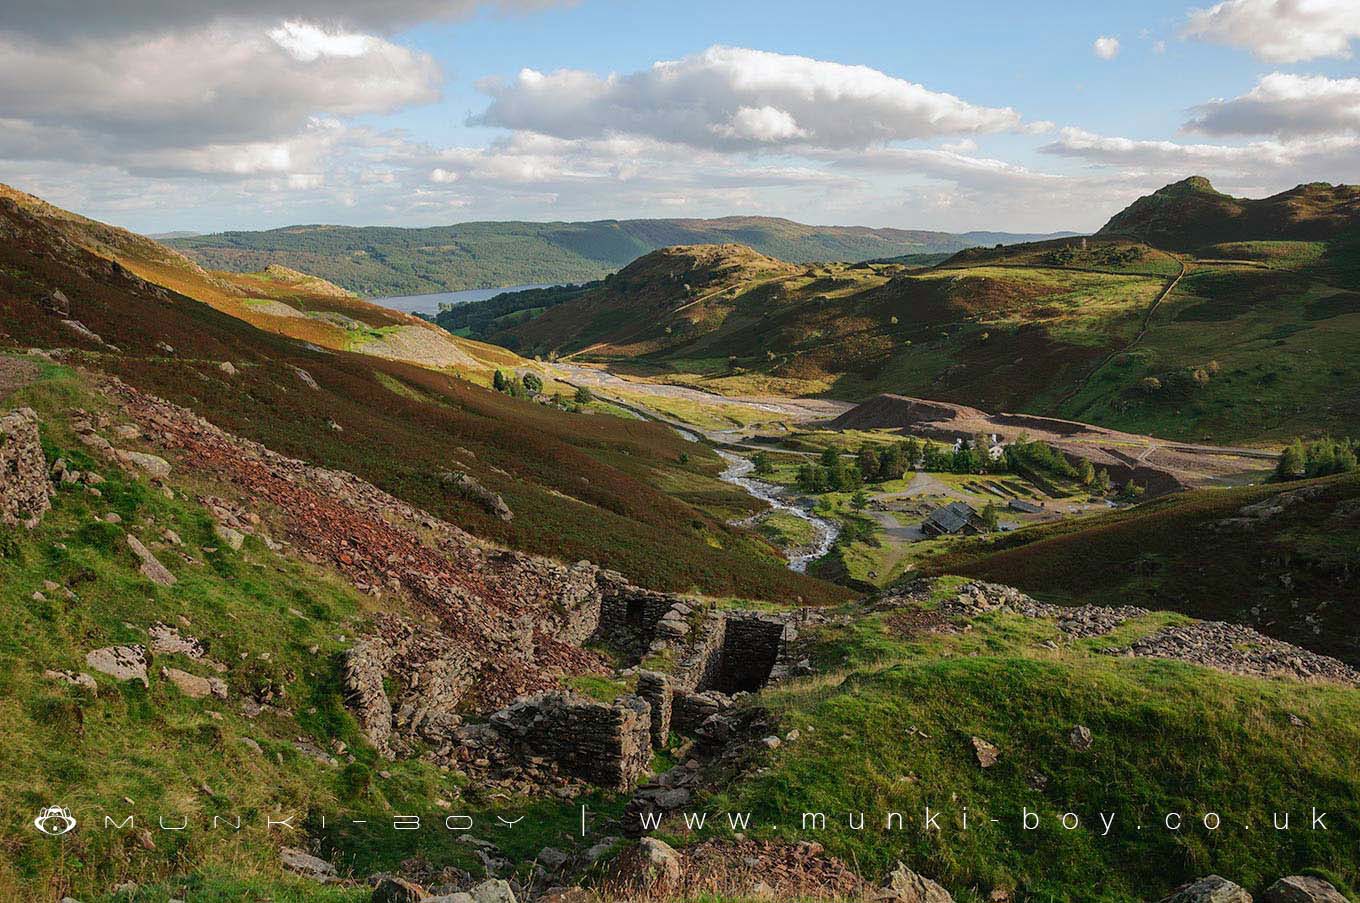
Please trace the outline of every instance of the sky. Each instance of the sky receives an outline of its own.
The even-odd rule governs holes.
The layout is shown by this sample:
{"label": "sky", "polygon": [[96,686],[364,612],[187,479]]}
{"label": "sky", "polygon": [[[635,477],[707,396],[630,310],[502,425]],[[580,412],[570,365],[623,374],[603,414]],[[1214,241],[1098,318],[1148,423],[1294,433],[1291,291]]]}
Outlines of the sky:
{"label": "sky", "polygon": [[1190,175],[1206,175],[1219,190],[1258,198],[1309,181],[1360,182],[1360,3],[1355,0],[1157,0],[1136,4],[1052,2],[709,2],[624,3],[617,0],[169,0],[0,0],[0,180],[89,216],[148,233],[272,228],[299,223],[418,226],[470,221],[773,215],[810,223],[947,230],[1092,231],[1134,198]]}

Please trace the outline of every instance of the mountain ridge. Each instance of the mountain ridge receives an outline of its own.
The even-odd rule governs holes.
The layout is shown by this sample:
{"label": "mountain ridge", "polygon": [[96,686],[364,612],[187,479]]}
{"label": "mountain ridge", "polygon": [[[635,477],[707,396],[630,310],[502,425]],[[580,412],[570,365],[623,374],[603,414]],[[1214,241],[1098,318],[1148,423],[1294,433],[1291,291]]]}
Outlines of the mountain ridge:
{"label": "mountain ridge", "polygon": [[742,243],[768,255],[795,262],[822,260],[864,260],[920,253],[948,253],[979,244],[1036,237],[1028,234],[989,232],[958,234],[940,231],[856,226],[816,226],[778,217],[732,216],[715,218],[609,219],[586,221],[479,221],[420,228],[302,224],[261,231],[230,231],[169,240],[167,244],[213,270],[260,270],[274,262],[319,276],[365,296],[420,294],[514,285],[582,282],[598,279],[653,250],[674,245]]}

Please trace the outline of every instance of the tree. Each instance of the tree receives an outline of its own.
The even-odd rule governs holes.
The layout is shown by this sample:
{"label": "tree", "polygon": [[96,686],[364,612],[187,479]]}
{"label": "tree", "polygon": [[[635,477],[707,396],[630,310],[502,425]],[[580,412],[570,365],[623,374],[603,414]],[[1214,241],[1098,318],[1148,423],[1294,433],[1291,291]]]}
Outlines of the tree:
{"label": "tree", "polygon": [[773,473],[775,468],[769,455],[763,451],[759,451],[752,458],[754,472],[758,475],[768,475]]}
{"label": "tree", "polygon": [[983,509],[980,514],[981,519],[986,528],[990,532],[996,532],[999,528],[999,509],[995,503],[989,502]]}
{"label": "tree", "polygon": [[690,461],[690,455],[686,452],[681,452],[678,456],[678,463],[683,466],[688,465]]}
{"label": "tree", "polygon": [[821,466],[828,468],[834,467],[840,463],[840,450],[835,446],[829,446],[821,453],[820,460]]}
{"label": "tree", "polygon": [[532,396],[536,396],[542,392],[544,384],[542,379],[536,374],[529,372],[523,375],[522,380],[526,392]]}
{"label": "tree", "polygon": [[1305,457],[1305,451],[1301,439],[1296,438],[1291,444],[1285,447],[1281,454],[1276,467],[1276,476],[1282,480],[1291,480],[1301,478],[1305,473],[1306,466]]}
{"label": "tree", "polygon": [[504,392],[506,388],[507,382],[505,375],[500,369],[494,370],[492,385],[494,390],[500,392]]}
{"label": "tree", "polygon": [[1090,487],[1096,482],[1096,473],[1092,462],[1088,459],[1082,459],[1078,469],[1078,479],[1084,487]]}
{"label": "tree", "polygon": [[862,488],[856,490],[850,500],[851,507],[856,511],[861,511],[867,506],[869,498],[866,492]]}
{"label": "tree", "polygon": [[885,448],[879,456],[878,477],[879,481],[888,481],[901,479],[908,467],[908,459],[904,449],[904,443],[896,443]]}
{"label": "tree", "polygon": [[915,470],[920,463],[922,452],[922,445],[920,441],[914,437],[910,437],[898,445],[901,450],[905,460],[905,464],[907,469]]}
{"label": "tree", "polygon": [[809,494],[819,494],[827,491],[827,483],[824,469],[814,464],[801,464],[797,473],[797,485],[800,491]]}
{"label": "tree", "polygon": [[1097,473],[1094,480],[1094,488],[1097,493],[1102,495],[1106,494],[1110,491],[1111,483],[1111,479],[1107,469],[1101,468]]}
{"label": "tree", "polygon": [[879,452],[871,445],[866,443],[860,448],[857,458],[859,469],[865,479],[871,482],[882,479]]}
{"label": "tree", "polygon": [[585,385],[577,388],[574,398],[577,405],[584,405],[588,404],[594,400],[593,394]]}
{"label": "tree", "polygon": [[1144,495],[1146,488],[1129,479],[1120,490],[1119,499],[1128,502],[1132,502],[1136,501]]}

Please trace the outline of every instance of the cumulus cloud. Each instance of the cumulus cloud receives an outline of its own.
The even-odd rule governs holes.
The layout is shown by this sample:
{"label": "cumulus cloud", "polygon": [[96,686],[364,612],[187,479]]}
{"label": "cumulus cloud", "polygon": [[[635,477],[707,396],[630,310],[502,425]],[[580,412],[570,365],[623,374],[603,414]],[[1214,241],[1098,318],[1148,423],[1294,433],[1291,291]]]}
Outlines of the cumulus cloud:
{"label": "cumulus cloud", "polygon": [[510,83],[488,80],[479,85],[492,99],[489,108],[473,122],[567,138],[585,138],[626,133],[694,146],[735,149],[773,146],[864,147],[889,141],[1021,129],[1021,116],[1012,109],[980,106],[864,66],[849,65],[743,48],[716,46],[682,59],[658,62],[646,70],[604,77],[575,69],[545,73],[526,68]]}
{"label": "cumulus cloud", "polygon": [[1293,137],[1360,130],[1360,78],[1333,78],[1275,72],[1261,78],[1250,92],[1230,100],[1214,100],[1191,109],[1195,117],[1186,124],[1186,129],[1212,135],[1271,135]]}
{"label": "cumulus cloud", "polygon": [[[327,32],[314,26],[286,23],[270,31],[214,26],[189,32],[51,44],[0,36],[0,117],[25,124],[26,130],[64,139],[36,151],[56,158],[76,154],[147,168],[164,159],[172,170],[245,174],[288,170],[300,162],[310,165],[322,133],[315,124],[321,120],[387,112],[437,99],[443,73],[431,57],[373,36]],[[0,140],[14,158],[17,142]]]}
{"label": "cumulus cloud", "polygon": [[1105,60],[1112,60],[1117,56],[1120,50],[1120,43],[1117,37],[1109,36],[1099,36],[1093,43],[1092,48],[1095,55],[1099,58]]}
{"label": "cumulus cloud", "polygon": [[1350,42],[1360,35],[1360,4],[1352,0],[1227,0],[1209,8],[1192,10],[1182,31],[1185,36],[1249,50],[1260,58],[1273,62],[1288,63],[1325,57],[1350,58]]}

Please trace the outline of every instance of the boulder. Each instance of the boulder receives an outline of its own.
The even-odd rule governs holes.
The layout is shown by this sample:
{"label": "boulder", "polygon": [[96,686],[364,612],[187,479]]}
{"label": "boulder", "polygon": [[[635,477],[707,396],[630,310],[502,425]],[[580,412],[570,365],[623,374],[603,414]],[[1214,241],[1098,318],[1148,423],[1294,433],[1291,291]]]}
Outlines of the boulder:
{"label": "boulder", "polygon": [[48,669],[43,672],[44,678],[89,690],[97,693],[97,684],[92,676],[82,672],[60,671]]}
{"label": "boulder", "polygon": [[147,674],[148,660],[145,648],[139,645],[120,645],[91,650],[86,657],[86,663],[92,669],[122,681],[137,680],[148,686]]}
{"label": "boulder", "polygon": [[1000,750],[995,745],[984,739],[972,736],[971,740],[979,765],[983,768],[990,768],[998,762]]}
{"label": "boulder", "polygon": [[510,886],[505,880],[497,879],[489,879],[471,888],[468,894],[474,903],[516,903],[516,898]]}
{"label": "boulder", "polygon": [[233,551],[240,551],[244,542],[244,535],[240,532],[230,527],[217,523],[214,527],[214,531],[218,538]]}
{"label": "boulder", "polygon": [[680,855],[671,847],[659,839],[644,836],[637,846],[620,855],[616,868],[617,875],[622,883],[644,889],[651,893],[666,894],[679,888],[683,875],[683,865]]}
{"label": "boulder", "polygon": [[1245,889],[1226,879],[1216,875],[1210,875],[1179,887],[1170,895],[1162,899],[1158,903],[1253,903],[1253,898]]}
{"label": "boulder", "polygon": [[229,376],[235,376],[238,372],[237,368],[229,361],[224,361],[217,365],[219,370],[223,373]]}
{"label": "boulder", "polygon": [[895,870],[890,874],[876,894],[869,899],[883,903],[953,903],[953,899],[949,892],[935,882],[916,873],[899,861]]}
{"label": "boulder", "polygon": [[1347,899],[1332,885],[1324,880],[1309,876],[1289,876],[1280,879],[1268,888],[1262,896],[1262,903],[1347,903]]}
{"label": "boulder", "polygon": [[171,682],[183,693],[192,698],[199,699],[214,696],[225,699],[227,695],[227,685],[220,678],[203,678],[176,668],[162,667],[161,676]]}
{"label": "boulder", "polygon": [[370,899],[372,903],[418,903],[426,898],[425,891],[419,886],[398,877],[386,876],[381,879],[375,887]]}
{"label": "boulder", "polygon": [[1076,725],[1069,734],[1069,741],[1074,749],[1081,751],[1086,751],[1090,749],[1093,743],[1092,735],[1089,729],[1083,725]]}
{"label": "boulder", "polygon": [[156,455],[129,450],[115,449],[115,455],[118,460],[126,464],[136,467],[145,472],[154,479],[163,480],[169,477],[172,471],[171,463]]}
{"label": "boulder", "polygon": [[176,578],[134,535],[126,534],[126,541],[128,545],[141,562],[140,571],[146,578],[159,585],[168,587],[176,584]]}
{"label": "boulder", "polygon": [[296,874],[320,880],[327,880],[335,877],[335,868],[331,863],[297,848],[284,847],[280,851],[280,858],[283,868]]}
{"label": "boulder", "polygon": [[462,497],[475,502],[486,510],[503,521],[508,522],[513,519],[513,513],[500,495],[486,488],[474,478],[464,472],[447,472],[441,475],[441,480],[449,490]]}

